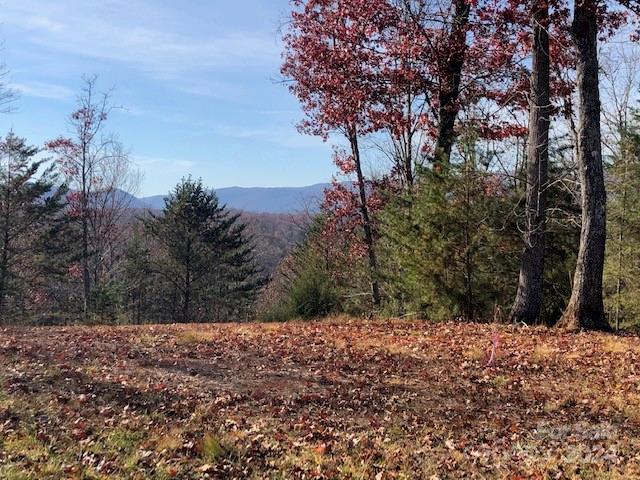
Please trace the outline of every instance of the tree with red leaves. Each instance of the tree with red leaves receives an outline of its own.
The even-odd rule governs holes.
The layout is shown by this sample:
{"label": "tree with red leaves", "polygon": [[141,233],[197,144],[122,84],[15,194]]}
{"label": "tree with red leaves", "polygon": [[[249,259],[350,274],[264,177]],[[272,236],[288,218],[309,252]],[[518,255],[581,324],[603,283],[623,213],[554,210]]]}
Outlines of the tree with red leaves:
{"label": "tree with red leaves", "polygon": [[110,93],[96,93],[96,77],[84,79],[84,86],[78,100],[78,107],[69,117],[74,137],[60,137],[46,143],[46,148],[53,153],[71,191],[67,197],[70,215],[77,220],[81,228],[81,265],[80,269],[83,289],[83,315],[86,322],[90,311],[90,299],[92,288],[98,285],[105,274],[104,269],[114,254],[114,249],[122,232],[122,219],[129,205],[131,193],[135,193],[140,181],[139,173],[135,170],[122,146],[113,135],[105,134],[105,124],[113,108],[110,102]]}
{"label": "tree with red leaves", "polygon": [[[461,95],[471,104],[484,97],[496,101],[504,92],[505,76],[518,77],[507,66],[512,64],[517,44],[513,39],[511,23],[497,1],[473,2],[454,0],[447,7],[427,0],[395,1],[294,0],[290,28],[285,37],[286,51],[281,73],[292,82],[291,89],[303,105],[307,118],[301,125],[301,130],[327,139],[332,132],[342,133],[349,147],[348,163],[352,164],[358,195],[358,209],[367,248],[374,304],[379,306],[380,296],[376,278],[377,263],[374,230],[368,200],[371,182],[365,179],[362,166],[361,143],[363,138],[383,132],[388,133],[393,149],[394,168],[391,175],[410,192],[415,182],[415,167],[429,152],[435,165],[449,163],[456,135],[456,122],[461,106]],[[333,197],[349,193],[338,185],[328,192]],[[486,21],[493,14],[502,19],[497,24]],[[474,71],[465,75],[465,62],[470,62]],[[496,123],[485,119],[485,132]],[[510,126],[503,126],[503,130],[511,133]]]}
{"label": "tree with red leaves", "polygon": [[300,126],[301,130],[327,139],[332,132],[341,133],[349,145],[348,162],[353,165],[358,193],[358,208],[364,234],[371,280],[371,294],[374,306],[380,306],[381,299],[377,277],[377,261],[372,220],[369,212],[367,184],[364,173],[360,144],[361,137],[377,129],[373,112],[380,97],[382,86],[378,75],[382,54],[378,47],[381,33],[390,22],[393,12],[386,0],[307,0],[293,0],[293,4],[297,9],[292,13],[290,30],[285,37],[287,47],[282,71],[283,75],[292,81],[291,90],[300,100],[308,117]]}

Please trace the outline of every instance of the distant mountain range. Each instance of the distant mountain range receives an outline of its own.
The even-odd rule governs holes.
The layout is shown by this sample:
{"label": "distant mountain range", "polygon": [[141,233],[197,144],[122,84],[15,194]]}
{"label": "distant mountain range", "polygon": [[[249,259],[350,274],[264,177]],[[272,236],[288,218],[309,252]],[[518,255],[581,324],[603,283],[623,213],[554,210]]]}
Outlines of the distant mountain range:
{"label": "distant mountain range", "polygon": [[[291,213],[308,211],[313,212],[318,211],[324,190],[331,184],[322,183],[303,187],[234,187],[215,189],[221,204],[226,204],[227,207],[248,212],[263,213]],[[132,208],[159,210],[163,208],[166,195],[158,195],[147,197],[138,198],[133,197],[130,204]]]}

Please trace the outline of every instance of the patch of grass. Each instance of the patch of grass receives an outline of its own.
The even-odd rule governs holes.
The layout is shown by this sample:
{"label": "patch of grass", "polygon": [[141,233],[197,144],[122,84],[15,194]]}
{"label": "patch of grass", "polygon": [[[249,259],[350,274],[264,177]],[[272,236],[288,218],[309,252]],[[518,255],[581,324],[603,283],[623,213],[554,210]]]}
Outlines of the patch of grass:
{"label": "patch of grass", "polygon": [[564,356],[565,359],[571,361],[580,359],[584,354],[583,353],[576,350],[575,351],[571,351],[566,353]]}
{"label": "patch of grass", "polygon": [[187,345],[207,342],[211,341],[215,338],[215,334],[208,332],[194,330],[183,332],[178,338],[177,341],[178,344]]}
{"label": "patch of grass", "polygon": [[144,431],[130,429],[117,427],[109,432],[104,439],[103,444],[107,452],[112,452],[119,453],[128,452],[138,447],[144,439],[146,435]]}
{"label": "patch of grass", "polygon": [[510,377],[503,375],[496,375],[491,381],[492,384],[497,387],[501,387],[510,382]]}
{"label": "patch of grass", "polygon": [[615,471],[603,471],[591,466],[585,466],[580,469],[580,480],[622,480],[626,477]]}
{"label": "patch of grass", "polygon": [[[309,476],[313,477],[322,472],[324,466],[327,462],[327,456],[318,452],[316,447],[310,445],[306,448],[303,447],[300,451],[295,452],[291,451],[282,458],[282,465],[286,470],[291,468],[308,473],[301,478]],[[345,474],[341,478],[360,478],[357,476],[350,476]],[[371,476],[361,478],[372,478]],[[356,465],[353,466],[355,470]]]}
{"label": "patch of grass", "polygon": [[3,443],[3,450],[9,454],[21,457],[31,462],[39,462],[47,459],[50,453],[49,448],[40,441],[33,435],[29,434],[14,434],[5,439]]}
{"label": "patch of grass", "polygon": [[170,451],[174,451],[180,449],[183,444],[181,434],[182,436],[182,429],[176,428],[162,435],[156,440],[155,445],[155,449],[157,452]]}
{"label": "patch of grass", "polygon": [[405,437],[406,435],[405,430],[401,425],[395,424],[389,427],[386,432],[387,436],[392,439],[392,440],[397,441]]}
{"label": "patch of grass", "polygon": [[552,400],[550,399],[545,401],[544,406],[543,408],[545,412],[549,414],[554,413],[558,411],[562,408],[562,402],[556,400]]}
{"label": "patch of grass", "polygon": [[604,400],[606,405],[607,404],[613,407],[628,419],[636,423],[640,423],[640,395],[636,394],[615,394]]}
{"label": "patch of grass", "polygon": [[549,345],[543,343],[536,345],[532,354],[531,358],[534,362],[539,363],[550,360],[549,359],[558,351]]}
{"label": "patch of grass", "polygon": [[610,353],[614,353],[618,354],[620,353],[624,353],[630,350],[629,346],[627,344],[623,339],[612,336],[607,336],[602,342],[602,347],[603,351]]}
{"label": "patch of grass", "polygon": [[181,469],[176,465],[157,465],[156,467],[154,479],[157,480],[167,480],[185,478],[181,474]]}
{"label": "patch of grass", "polygon": [[8,393],[4,390],[3,386],[4,380],[1,376],[0,379],[0,404],[3,402],[8,400],[10,398],[9,397]]}
{"label": "patch of grass", "polygon": [[90,444],[89,451],[99,455],[111,455],[120,457],[124,457],[132,452],[137,451],[146,437],[146,432],[139,430],[135,430],[125,427],[117,427],[102,432],[95,442]]}
{"label": "patch of grass", "polygon": [[372,478],[373,467],[364,461],[357,461],[350,457],[346,457],[343,463],[337,467],[339,472],[343,478],[347,478],[355,480],[366,480]]}
{"label": "patch of grass", "polygon": [[144,333],[140,335],[139,335],[136,340],[141,346],[150,347],[154,346],[156,342],[156,336],[150,334]]}
{"label": "patch of grass", "polygon": [[200,455],[203,460],[213,462],[225,457],[229,454],[229,449],[216,437],[210,434],[205,434],[200,445]]}
{"label": "patch of grass", "polygon": [[22,468],[14,465],[8,465],[4,466],[0,465],[0,477],[4,480],[35,480],[36,477],[31,475]]}
{"label": "patch of grass", "polygon": [[127,472],[130,472],[136,469],[140,460],[140,452],[133,452],[125,458],[122,462],[122,469]]}
{"label": "patch of grass", "polygon": [[386,337],[370,338],[363,337],[354,339],[353,345],[358,348],[365,351],[383,351],[390,354],[395,355],[410,354],[414,352],[411,349],[404,345],[396,343],[390,338]]}
{"label": "patch of grass", "polygon": [[485,349],[478,347],[471,347],[466,350],[464,354],[467,359],[472,361],[481,362],[487,360],[487,353]]}
{"label": "patch of grass", "polygon": [[[14,401],[8,393],[2,387],[2,381],[0,378],[0,416],[4,412],[6,412],[13,407]],[[2,440],[0,437],[0,446],[2,442]]]}
{"label": "patch of grass", "polygon": [[64,469],[62,459],[58,457],[54,457],[49,459],[49,460],[39,471],[40,478],[46,479],[51,478],[51,479],[58,478],[64,478]]}

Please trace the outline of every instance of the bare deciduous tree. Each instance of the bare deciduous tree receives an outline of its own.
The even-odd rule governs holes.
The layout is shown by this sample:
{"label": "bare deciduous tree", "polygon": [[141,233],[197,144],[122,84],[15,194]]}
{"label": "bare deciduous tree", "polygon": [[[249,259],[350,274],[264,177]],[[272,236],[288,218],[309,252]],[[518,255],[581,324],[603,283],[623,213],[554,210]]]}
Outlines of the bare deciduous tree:
{"label": "bare deciduous tree", "polygon": [[62,137],[47,143],[47,147],[54,153],[71,189],[69,197],[70,214],[78,219],[82,232],[81,271],[83,290],[83,313],[86,321],[88,316],[91,287],[99,284],[103,278],[109,257],[114,255],[114,249],[122,232],[122,219],[129,206],[131,195],[136,193],[140,180],[140,175],[133,165],[118,139],[113,135],[105,132],[106,121],[114,108],[111,102],[111,92],[100,93],[96,91],[96,77],[84,78],[84,85],[77,102],[77,109],[68,117],[73,137]]}

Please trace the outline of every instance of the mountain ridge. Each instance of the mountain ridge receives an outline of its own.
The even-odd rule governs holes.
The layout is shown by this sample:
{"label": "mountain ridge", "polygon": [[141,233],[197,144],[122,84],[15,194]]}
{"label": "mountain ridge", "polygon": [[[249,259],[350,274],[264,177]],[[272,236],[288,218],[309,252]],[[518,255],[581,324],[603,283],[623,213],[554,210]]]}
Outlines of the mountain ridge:
{"label": "mountain ridge", "polygon": [[[221,203],[232,209],[256,213],[276,213],[317,212],[320,206],[324,190],[332,184],[326,183],[319,183],[301,187],[240,187],[236,186],[214,189]],[[158,210],[164,208],[164,200],[169,194],[140,197],[131,195],[131,208]]]}

